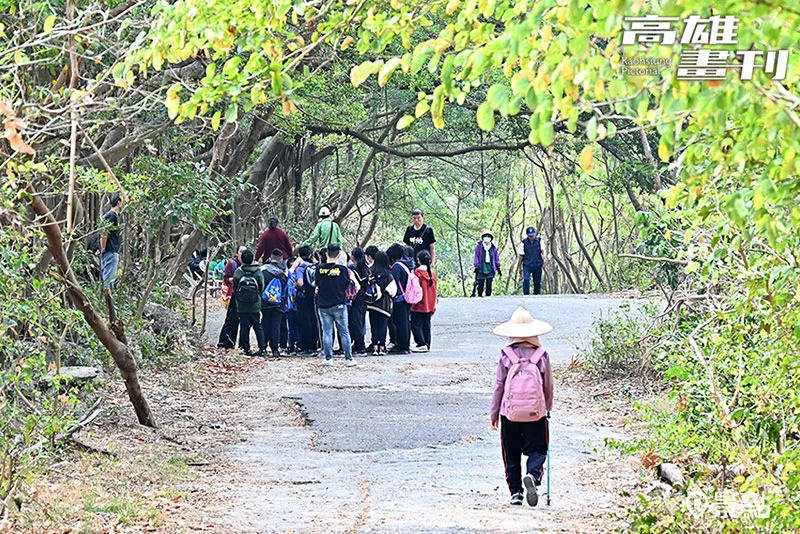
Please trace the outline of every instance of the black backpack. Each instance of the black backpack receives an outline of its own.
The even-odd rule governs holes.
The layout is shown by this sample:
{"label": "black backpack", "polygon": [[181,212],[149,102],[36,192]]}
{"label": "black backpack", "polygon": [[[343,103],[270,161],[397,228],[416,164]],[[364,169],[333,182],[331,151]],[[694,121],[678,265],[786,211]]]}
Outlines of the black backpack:
{"label": "black backpack", "polygon": [[99,251],[99,233],[95,233],[88,237],[86,242],[86,246],[88,251],[93,253]]}
{"label": "black backpack", "polygon": [[259,303],[261,299],[261,293],[259,289],[259,285],[257,279],[250,273],[245,273],[238,282],[237,289],[237,301],[245,305],[253,305]]}

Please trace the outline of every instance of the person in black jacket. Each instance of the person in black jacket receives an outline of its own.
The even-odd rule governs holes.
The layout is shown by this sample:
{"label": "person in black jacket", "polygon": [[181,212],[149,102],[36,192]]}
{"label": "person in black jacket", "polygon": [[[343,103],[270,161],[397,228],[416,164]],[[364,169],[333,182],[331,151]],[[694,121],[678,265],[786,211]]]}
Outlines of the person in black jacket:
{"label": "person in black jacket", "polygon": [[369,279],[370,273],[363,250],[357,247],[352,250],[351,257],[353,263],[349,266],[360,288],[350,306],[348,313],[348,327],[352,343],[352,349],[353,353],[364,353],[366,348],[364,340],[365,332],[365,320],[367,308],[367,304],[364,293]]}
{"label": "person in black jacket", "polygon": [[[264,278],[264,287],[270,290],[274,287],[275,291],[265,291],[269,300],[262,297],[261,308],[261,325],[265,339],[265,343],[269,344],[273,357],[280,356],[279,348],[281,333],[281,325],[284,320],[287,290],[288,275],[283,263],[283,250],[276,248],[270,253],[270,262],[261,267],[262,274]],[[273,283],[273,279],[278,281]]]}
{"label": "person in black jacket", "polygon": [[388,248],[386,252],[391,266],[391,271],[398,289],[393,301],[392,315],[391,319],[395,330],[394,345],[389,352],[393,354],[408,354],[410,350],[410,306],[404,299],[403,290],[406,286],[410,272],[414,269],[413,261],[404,257],[404,247],[396,243]]}
{"label": "person in black jacket", "polygon": [[[391,288],[396,288],[389,266],[389,259],[385,252],[372,250],[368,246],[367,253],[372,253],[373,262],[370,269],[370,279],[365,297],[367,301],[367,309],[369,313],[370,322],[372,354],[377,355],[386,355],[386,339],[388,322],[392,314],[392,297]],[[370,294],[371,290],[375,290],[375,294]]]}
{"label": "person in black jacket", "polygon": [[260,308],[261,298],[264,288],[264,280],[258,265],[253,264],[254,258],[253,252],[247,249],[241,253],[242,265],[236,269],[233,279],[234,296],[239,314],[240,325],[239,340],[239,346],[248,357],[254,355],[250,350],[250,327],[255,331],[259,349],[258,356],[266,356],[266,347],[260,321]]}

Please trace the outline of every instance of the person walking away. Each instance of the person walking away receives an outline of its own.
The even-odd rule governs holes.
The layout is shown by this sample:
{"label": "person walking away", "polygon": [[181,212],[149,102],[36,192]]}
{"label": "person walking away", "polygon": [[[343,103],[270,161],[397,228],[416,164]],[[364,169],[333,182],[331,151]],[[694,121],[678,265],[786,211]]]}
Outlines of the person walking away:
{"label": "person walking away", "polygon": [[367,303],[364,294],[366,290],[370,275],[370,271],[365,256],[364,251],[357,247],[352,250],[351,255],[352,263],[350,268],[359,286],[359,289],[351,303],[348,313],[348,326],[352,344],[352,349],[353,353],[364,353],[366,348],[364,339],[365,335],[365,322],[367,307]]}
{"label": "person walking away", "polygon": [[541,243],[541,238],[536,232],[535,228],[531,226],[526,229],[526,237],[522,242],[522,249],[520,253],[523,273],[523,295],[530,295],[530,278],[533,277],[534,287],[534,295],[541,295],[541,286],[542,272],[544,263],[543,250]]}
{"label": "person walking away", "polygon": [[338,329],[347,365],[352,367],[352,347],[347,325],[347,311],[345,291],[351,279],[351,273],[346,267],[335,263],[341,250],[337,244],[329,244],[326,251],[327,261],[317,267],[315,278],[315,285],[317,289],[317,306],[322,328],[322,338],[323,352],[326,365],[332,365],[333,337],[334,323]]}
{"label": "person walking away", "polygon": [[[523,505],[523,485],[528,505],[534,507],[538,502],[537,486],[541,484],[549,443],[548,420],[553,398],[553,379],[549,357],[538,337],[551,331],[552,325],[533,318],[526,308],[519,306],[508,321],[497,326],[492,333],[509,339],[501,351],[497,369],[490,413],[491,429],[496,430],[500,426],[501,445],[507,483],[511,496],[511,505]],[[525,477],[521,476],[521,457],[523,453],[527,457]]]}
{"label": "person walking away", "polygon": [[[241,253],[242,265],[236,269],[233,279],[235,297],[240,320],[239,341],[239,346],[247,356],[255,355],[266,356],[266,347],[260,321],[261,297],[265,286],[263,277],[258,265],[254,264],[254,257],[252,251],[246,249]],[[250,349],[250,331],[251,327],[255,333],[259,349],[257,354],[252,353]]]}
{"label": "person walking away", "polygon": [[269,217],[268,223],[268,227],[261,235],[255,254],[255,259],[265,264],[271,261],[270,257],[272,252],[276,249],[282,250],[282,260],[288,260],[292,255],[292,248],[291,243],[285,231],[279,227],[279,218],[273,215]]}
{"label": "person walking away", "polygon": [[297,324],[300,342],[299,355],[311,355],[316,352],[318,339],[318,331],[315,304],[314,286],[310,281],[311,277],[307,275],[307,271],[314,269],[313,250],[309,245],[302,245],[299,250],[299,257],[293,266],[295,279],[297,314]]}
{"label": "person walking away", "polygon": [[314,247],[320,246],[325,248],[330,244],[335,244],[341,247],[342,241],[342,235],[340,227],[336,222],[332,220],[330,210],[326,207],[322,207],[318,213],[319,221],[312,232],[312,234],[302,243]]}
{"label": "person walking away", "polygon": [[414,248],[414,254],[411,256],[415,258],[417,253],[422,250],[426,250],[431,253],[432,261],[432,266],[435,266],[436,255],[435,248],[436,241],[433,228],[424,223],[424,212],[420,209],[414,209],[412,212],[412,225],[408,226],[403,237],[403,243]]}
{"label": "person walking away", "polygon": [[233,288],[233,277],[236,270],[241,264],[241,254],[247,247],[240,246],[232,258],[225,264],[222,283],[223,289],[223,300],[227,302],[227,308],[225,320],[220,333],[217,348],[226,349],[231,349],[235,347],[239,328],[239,318],[236,301],[233,297],[234,293]]}
{"label": "person walking away", "polygon": [[264,288],[261,301],[261,326],[265,340],[265,344],[269,345],[273,357],[280,357],[279,349],[281,333],[281,326],[285,319],[285,311],[287,296],[287,289],[288,277],[286,268],[283,264],[283,250],[275,248],[270,255],[270,262],[260,268],[264,279]]}
{"label": "person walking away", "polygon": [[403,255],[403,246],[396,243],[388,248],[386,252],[391,264],[391,271],[397,286],[397,293],[393,300],[392,317],[392,322],[395,328],[394,345],[388,352],[392,354],[408,354],[410,346],[410,304],[405,301],[404,292],[408,282],[410,274],[414,267]]}
{"label": "person walking away", "polygon": [[493,242],[493,234],[487,229],[481,234],[481,239],[477,244],[475,250],[474,257],[475,279],[478,297],[482,297],[485,289],[487,297],[492,295],[492,283],[495,275],[500,275],[500,263],[498,250],[496,246]]}
{"label": "person walking away", "polygon": [[120,215],[122,208],[122,200],[119,193],[114,193],[110,199],[111,208],[103,217],[104,224],[106,229],[101,236],[99,242],[99,251],[101,254],[101,276],[105,288],[114,289],[116,276],[119,264],[119,253],[121,246]]}
{"label": "person walking away", "polygon": [[416,345],[411,352],[429,352],[431,344],[431,318],[435,311],[438,285],[436,276],[431,267],[432,258],[428,251],[422,250],[417,255],[417,267],[414,272],[420,282],[422,290],[422,299],[418,302],[411,305],[411,329]]}
{"label": "person walking away", "polygon": [[387,328],[392,314],[393,304],[393,298],[397,291],[397,287],[389,267],[389,258],[384,251],[370,250],[369,246],[366,253],[373,259],[370,269],[370,278],[364,295],[367,302],[367,309],[369,313],[372,351],[373,355],[383,355],[387,354],[386,347]]}

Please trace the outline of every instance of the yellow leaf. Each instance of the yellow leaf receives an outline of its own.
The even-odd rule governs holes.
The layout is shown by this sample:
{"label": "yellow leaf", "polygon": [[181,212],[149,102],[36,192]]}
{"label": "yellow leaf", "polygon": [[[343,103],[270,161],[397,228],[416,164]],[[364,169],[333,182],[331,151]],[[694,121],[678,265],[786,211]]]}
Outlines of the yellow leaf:
{"label": "yellow leaf", "polygon": [[351,36],[347,36],[343,41],[341,45],[341,50],[345,50],[354,42],[354,38]]}
{"label": "yellow leaf", "polygon": [[415,120],[413,116],[407,114],[399,119],[396,125],[396,129],[401,130],[406,128]]}
{"label": "yellow leaf", "polygon": [[669,162],[670,154],[669,149],[666,144],[663,140],[659,142],[658,153],[660,159],[664,162]]}
{"label": "yellow leaf", "polygon": [[549,25],[545,25],[542,29],[542,40],[546,43],[547,43],[551,40],[553,35],[552,32],[552,27]]}
{"label": "yellow leaf", "polygon": [[391,7],[395,10],[400,10],[402,6],[401,2],[398,0],[391,0],[390,5],[391,3]]}
{"label": "yellow leaf", "polygon": [[581,152],[579,158],[579,162],[580,166],[584,171],[588,173],[592,171],[594,165],[593,148],[593,144],[589,144],[584,147]]}
{"label": "yellow leaf", "polygon": [[221,113],[218,109],[212,117],[211,122],[212,129],[215,131],[218,130],[220,123],[221,117]]}
{"label": "yellow leaf", "polygon": [[557,18],[560,23],[565,23],[567,19],[568,13],[568,9],[566,6],[562,6],[558,8],[557,13]]}
{"label": "yellow leaf", "polygon": [[401,59],[397,57],[393,57],[388,61],[385,64],[381,69],[378,76],[378,82],[379,86],[384,87],[388,81],[388,80],[391,75],[397,68],[401,64]]}
{"label": "yellow leaf", "polygon": [[54,15],[49,15],[45,20],[43,30],[45,34],[50,34],[52,31],[56,20],[56,16]]}
{"label": "yellow leaf", "polygon": [[452,15],[458,8],[460,4],[460,0],[449,0],[449,1],[446,7],[446,11],[448,15]]}

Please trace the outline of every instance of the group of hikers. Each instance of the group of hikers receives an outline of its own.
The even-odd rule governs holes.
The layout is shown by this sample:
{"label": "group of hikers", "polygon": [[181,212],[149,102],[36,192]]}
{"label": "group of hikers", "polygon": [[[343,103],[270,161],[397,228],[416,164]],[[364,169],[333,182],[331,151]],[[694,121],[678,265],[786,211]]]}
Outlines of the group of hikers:
{"label": "group of hikers", "polygon": [[[360,353],[379,355],[429,351],[431,346],[431,320],[437,302],[437,279],[434,270],[436,240],[433,229],[425,224],[422,210],[413,210],[413,224],[407,228],[403,244],[393,243],[384,252],[374,245],[354,248],[348,253],[342,249],[342,233],[327,207],[319,210],[319,221],[309,238],[294,247],[275,216],[271,217],[254,253],[242,245],[225,266],[223,274],[223,298],[227,304],[226,318],[219,336],[218,347],[230,349],[238,345],[246,354],[266,356],[268,347],[273,357],[293,353],[304,355],[316,354],[321,344],[326,366],[331,364],[335,337],[348,365],[352,365],[352,355]],[[252,351],[250,345],[250,330],[255,332],[259,350]],[[367,317],[369,321],[371,341],[366,345]],[[387,350],[387,334],[392,344]],[[411,347],[412,335],[416,346]]]}

